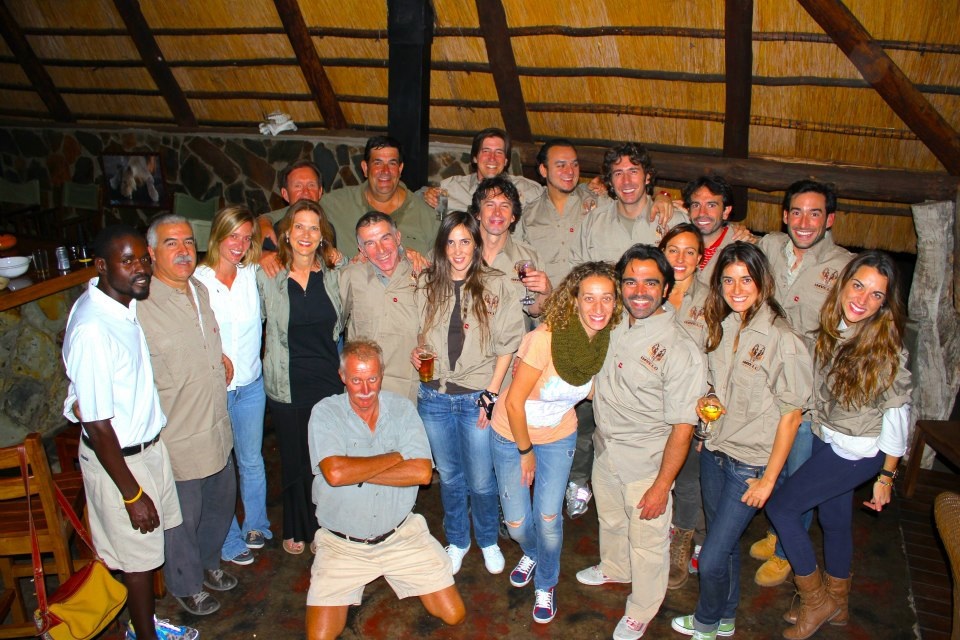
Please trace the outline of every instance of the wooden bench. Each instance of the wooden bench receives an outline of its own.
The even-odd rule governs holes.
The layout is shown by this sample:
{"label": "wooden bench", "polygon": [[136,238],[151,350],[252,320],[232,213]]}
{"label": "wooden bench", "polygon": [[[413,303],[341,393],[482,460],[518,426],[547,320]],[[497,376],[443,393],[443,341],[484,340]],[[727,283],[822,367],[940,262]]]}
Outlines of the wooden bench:
{"label": "wooden bench", "polygon": [[907,464],[903,484],[905,498],[911,498],[915,490],[924,446],[929,445],[941,456],[955,466],[960,467],[960,421],[918,420],[916,424],[913,444],[910,450],[910,458]]}

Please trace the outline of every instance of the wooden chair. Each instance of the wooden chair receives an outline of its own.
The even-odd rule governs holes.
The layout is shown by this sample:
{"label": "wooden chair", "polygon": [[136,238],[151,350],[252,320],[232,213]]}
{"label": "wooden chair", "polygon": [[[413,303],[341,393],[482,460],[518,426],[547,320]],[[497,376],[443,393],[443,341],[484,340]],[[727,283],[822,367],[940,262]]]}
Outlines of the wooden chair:
{"label": "wooden chair", "polygon": [[953,619],[951,640],[960,640],[960,495],[952,492],[944,492],[935,497],[934,510],[936,525],[949,557],[953,581]]}
{"label": "wooden chair", "polygon": [[218,196],[205,201],[202,201],[180,192],[174,194],[173,213],[187,218],[193,227],[197,253],[206,253],[208,245],[212,220],[219,209],[221,200]]}
{"label": "wooden chair", "polygon": [[[0,546],[0,572],[5,588],[0,597],[0,616],[11,614],[12,624],[0,625],[0,638],[13,638],[36,634],[32,618],[26,611],[20,585],[20,578],[33,576],[27,508],[17,446],[0,448]],[[35,433],[27,436],[24,442],[27,457],[32,510],[41,553],[48,556],[44,561],[44,570],[51,575],[56,574],[61,585],[75,570],[69,547],[69,540],[73,530],[58,508],[53,487],[55,482],[59,485],[70,503],[75,506],[82,500],[83,488],[81,475],[75,472],[52,475],[40,436]]]}
{"label": "wooden chair", "polygon": [[82,184],[71,182],[65,182],[61,188],[61,193],[59,217],[59,232],[66,241],[82,244],[89,243],[101,227],[101,211],[99,186],[95,184]]}

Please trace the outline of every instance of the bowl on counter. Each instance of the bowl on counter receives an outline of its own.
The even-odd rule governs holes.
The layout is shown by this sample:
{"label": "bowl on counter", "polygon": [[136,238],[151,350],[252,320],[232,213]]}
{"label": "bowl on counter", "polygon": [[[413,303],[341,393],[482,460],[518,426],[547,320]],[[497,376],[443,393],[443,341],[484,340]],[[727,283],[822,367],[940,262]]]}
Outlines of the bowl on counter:
{"label": "bowl on counter", "polygon": [[16,257],[0,258],[0,276],[8,278],[13,278],[22,275],[28,270],[30,262],[30,257]]}

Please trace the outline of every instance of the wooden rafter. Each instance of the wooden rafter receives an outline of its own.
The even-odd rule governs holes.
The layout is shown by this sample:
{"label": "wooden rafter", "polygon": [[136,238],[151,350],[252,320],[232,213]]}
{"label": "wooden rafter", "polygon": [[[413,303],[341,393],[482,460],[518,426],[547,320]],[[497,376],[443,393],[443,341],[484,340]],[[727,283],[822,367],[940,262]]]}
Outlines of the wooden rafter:
{"label": "wooden rafter", "polygon": [[960,175],[960,136],[917,89],[896,64],[872,38],[865,28],[841,0],[797,0],[834,41],[884,100],[930,150],[952,175]]}
{"label": "wooden rafter", "polygon": [[126,27],[129,36],[135,45],[143,62],[168,106],[178,126],[185,127],[197,127],[197,121],[189,103],[166,61],[162,52],[158,45],[142,12],[138,0],[114,0],[114,4]]}
{"label": "wooden rafter", "polygon": [[503,122],[506,130],[515,141],[532,141],[532,133],[528,118],[517,66],[509,34],[505,11],[501,0],[475,0],[479,18],[479,25],[485,44],[490,68],[498,95]]}
{"label": "wooden rafter", "polygon": [[4,3],[0,0],[0,32],[17,61],[21,66],[50,113],[58,121],[72,123],[75,119],[46,70],[37,57],[13,16]]}
{"label": "wooden rafter", "polygon": [[[725,109],[723,136],[723,156],[731,158],[747,158],[749,154],[749,140],[751,119],[753,0],[725,0],[725,66],[726,76]],[[735,213],[746,215],[747,207],[747,188],[742,186],[734,186],[734,201],[739,210]]]}
{"label": "wooden rafter", "polygon": [[326,127],[330,129],[343,129],[349,126],[315,48],[309,31],[297,0],[274,0],[277,11],[305,78],[324,120]]}

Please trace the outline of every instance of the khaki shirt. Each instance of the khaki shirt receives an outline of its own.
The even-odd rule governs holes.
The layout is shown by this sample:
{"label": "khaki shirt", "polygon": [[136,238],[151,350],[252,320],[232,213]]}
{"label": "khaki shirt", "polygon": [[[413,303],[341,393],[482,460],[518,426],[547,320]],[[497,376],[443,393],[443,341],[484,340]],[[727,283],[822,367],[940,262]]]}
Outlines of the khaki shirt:
{"label": "khaki shirt", "polygon": [[410,262],[402,257],[397,267],[386,283],[380,278],[387,278],[370,262],[351,263],[339,271],[340,294],[348,339],[364,338],[375,340],[383,350],[385,368],[383,374],[382,390],[390,391],[416,402],[419,379],[417,370],[410,363],[410,354],[417,345],[417,336],[419,328],[419,314],[414,295],[416,283]]}
{"label": "khaki shirt", "polygon": [[832,235],[829,231],[822,240],[804,252],[802,260],[796,270],[792,284],[788,281],[789,269],[787,251],[793,252],[792,240],[786,233],[776,232],[767,235],[760,239],[758,246],[767,256],[776,282],[777,300],[782,306],[791,325],[801,336],[812,355],[820,322],[820,310],[829,292],[847,264],[855,255],[833,243]]}
{"label": "khaki shirt", "polygon": [[[726,412],[717,423],[718,431],[714,438],[705,442],[710,451],[720,451],[749,465],[764,466],[768,463],[780,417],[796,409],[804,409],[810,406],[813,387],[812,361],[803,341],[784,318],[778,316],[765,304],[755,315],[746,328],[740,329],[740,316],[731,312],[722,322],[723,336],[719,347],[708,354],[708,378]],[[735,352],[733,346],[739,330],[739,344]]]}
{"label": "khaki shirt", "polygon": [[701,283],[694,277],[693,281],[688,289],[684,294],[680,307],[675,316],[677,324],[689,335],[697,345],[700,351],[703,352],[708,333],[705,318],[705,304],[709,289],[707,285]]}
{"label": "khaki shirt", "polygon": [[[463,176],[452,176],[443,180],[439,186],[448,192],[448,211],[467,211],[472,202],[473,196],[480,182],[476,173]],[[505,173],[501,175],[508,179],[518,190],[522,209],[539,197],[544,190],[543,186],[536,182],[522,176]]]}
{"label": "khaki shirt", "polygon": [[672,308],[666,304],[663,312],[629,324],[629,314],[625,311],[622,321],[612,330],[607,354],[603,365],[595,380],[595,395],[593,403],[597,426],[594,435],[596,457],[608,456],[622,483],[654,478],[659,472],[665,446],[674,424],[696,424],[696,401],[707,391],[704,357],[688,335],[677,326]]}
{"label": "khaki shirt", "polygon": [[675,208],[673,216],[666,227],[662,227],[656,222],[650,222],[649,217],[653,204],[653,198],[648,196],[642,211],[633,224],[632,231],[622,219],[617,206],[619,201],[611,199],[601,199],[592,213],[584,219],[574,238],[569,257],[570,266],[573,267],[588,261],[605,261],[616,263],[627,249],[638,243],[642,243],[656,246],[665,233],[674,226],[690,220],[682,210]]}
{"label": "khaki shirt", "polygon": [[[434,370],[434,379],[440,380],[439,391],[445,394],[447,382],[451,382],[467,389],[483,390],[491,383],[497,357],[516,353],[525,332],[524,317],[520,304],[505,302],[515,295],[515,291],[507,275],[492,269],[486,269],[483,276],[484,302],[488,316],[489,336],[482,342],[480,327],[472,311],[472,299],[464,289],[461,300],[461,309],[463,313],[464,341],[463,349],[454,369],[450,367],[448,351],[448,334],[450,318],[454,302],[453,291],[442,302],[434,317],[433,324],[425,333],[424,341],[438,349]],[[420,323],[420,333],[424,332],[427,296],[424,288],[425,278],[421,276],[416,294]]]}
{"label": "khaki shirt", "polygon": [[518,305],[524,312],[527,308],[522,305],[520,301],[525,295],[526,290],[517,273],[515,266],[517,262],[524,259],[533,261],[538,270],[542,270],[540,255],[533,247],[508,235],[505,245],[489,266],[502,272],[508,276],[513,290],[516,294],[510,303]]}
{"label": "khaki shirt", "polygon": [[[866,436],[875,437],[880,435],[884,410],[903,406],[911,401],[911,372],[907,369],[908,353],[904,349],[900,355],[900,364],[894,383],[867,405],[847,408],[840,405],[834,397],[828,385],[829,367],[817,370],[815,374],[815,392],[814,413],[812,429],[817,436],[822,436],[821,426],[825,426],[834,431],[848,435],[862,437]],[[842,333],[844,338],[849,337],[853,331],[848,329]]]}
{"label": "khaki shirt", "polygon": [[207,290],[197,278],[190,279],[200,309],[199,318],[189,286],[185,292],[172,288],[155,277],[151,283],[149,297],[137,303],[137,317],[146,337],[162,409],[167,417],[166,427],[161,432],[161,438],[168,449],[175,480],[183,481],[205,478],[223,470],[233,447],[233,435],[227,409],[227,389],[219,327],[210,304]]}
{"label": "khaki shirt", "polygon": [[587,216],[597,207],[598,197],[582,185],[570,193],[564,205],[564,210],[559,213],[545,190],[540,197],[524,207],[515,236],[532,246],[541,257],[543,264],[538,263],[538,268],[546,272],[551,284],[556,288],[571,269],[570,260],[570,252],[578,230]]}
{"label": "khaki shirt", "polygon": [[286,214],[290,206],[284,206],[279,209],[268,212],[262,215],[267,217],[271,222],[274,226],[280,222]]}
{"label": "khaki shirt", "polygon": [[[375,209],[368,202],[365,194],[369,183],[365,181],[359,185],[344,187],[330,191],[323,196],[321,204],[336,233],[338,249],[349,259],[357,255],[356,223],[364,214]],[[398,188],[404,192],[405,196],[402,204],[390,214],[401,234],[401,241],[404,247],[426,255],[433,247],[439,226],[435,211],[425,204],[423,200],[410,191],[401,183]]]}
{"label": "khaki shirt", "polygon": [[709,285],[711,277],[715,269],[717,262],[717,258],[720,252],[727,246],[733,243],[734,232],[727,226],[727,230],[723,237],[712,258],[697,274],[698,280],[705,285]]}

